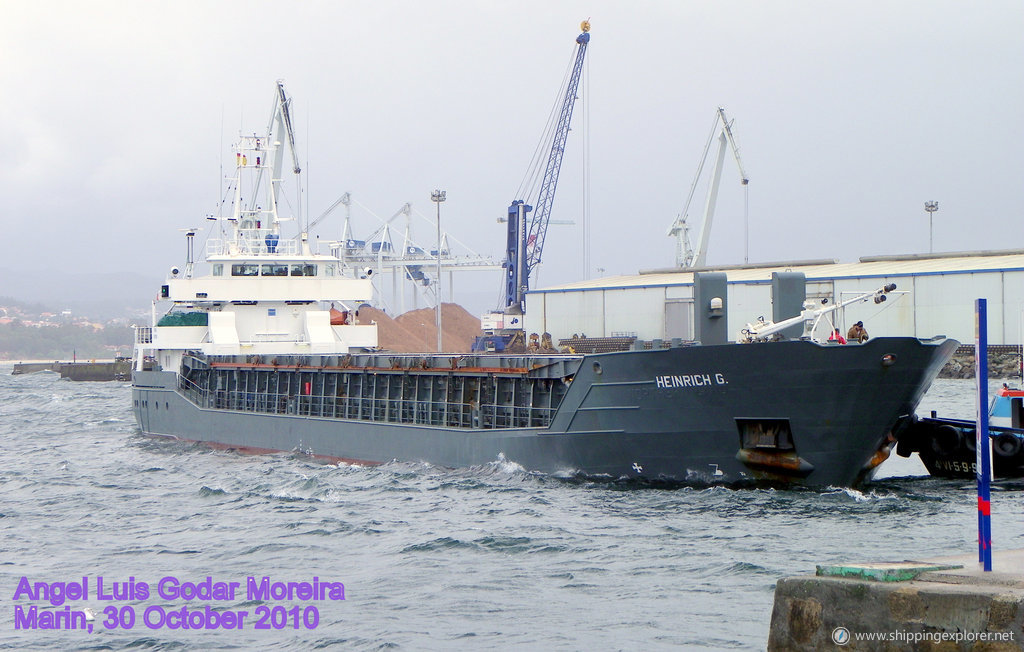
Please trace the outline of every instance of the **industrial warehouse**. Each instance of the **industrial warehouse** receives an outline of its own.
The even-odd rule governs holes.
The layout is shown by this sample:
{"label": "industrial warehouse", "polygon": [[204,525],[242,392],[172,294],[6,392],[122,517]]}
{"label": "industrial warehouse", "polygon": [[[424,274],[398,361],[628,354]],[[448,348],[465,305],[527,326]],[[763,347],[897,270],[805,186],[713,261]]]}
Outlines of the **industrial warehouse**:
{"label": "industrial warehouse", "polygon": [[[1020,345],[1024,312],[1024,250],[991,251],[863,257],[856,263],[816,260],[723,267],[650,270],[631,276],[608,277],[531,291],[526,296],[526,328],[528,332],[549,332],[563,338],[575,333],[589,337],[635,337],[641,340],[694,340],[694,275],[699,272],[721,272],[727,276],[727,297],[723,297],[729,339],[738,339],[742,329],[761,318],[772,319],[772,275],[799,273],[805,276],[807,301],[833,304],[894,282],[897,288],[881,303],[857,303],[838,310],[832,316],[832,325],[843,333],[860,320],[871,335],[931,337],[941,335],[970,343],[975,337],[974,299],[985,298],[988,302],[988,332],[990,344]],[[795,310],[780,317],[796,316]]]}

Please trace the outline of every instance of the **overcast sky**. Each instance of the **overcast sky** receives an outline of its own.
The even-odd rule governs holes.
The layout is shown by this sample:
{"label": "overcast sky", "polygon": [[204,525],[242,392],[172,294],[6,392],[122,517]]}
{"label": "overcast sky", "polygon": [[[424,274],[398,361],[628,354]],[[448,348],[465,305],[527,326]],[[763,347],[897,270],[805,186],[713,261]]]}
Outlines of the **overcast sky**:
{"label": "overcast sky", "polygon": [[[551,217],[577,224],[551,226],[537,286],[673,265],[674,241],[665,234],[685,201],[718,105],[730,115],[749,179],[750,262],[928,252],[926,199],[940,202],[933,231],[935,251],[1024,248],[1024,73],[1024,2],[826,2],[541,1],[107,2],[0,0],[0,181],[5,249],[0,268],[130,269],[160,280],[184,255],[181,228],[201,224],[222,195],[221,168],[239,131],[262,131],[270,114],[275,80],[282,79],[290,96],[312,217],[348,190],[359,203],[385,218],[409,201],[421,214],[432,216],[431,189],[445,188],[444,228],[481,254],[502,257],[505,227],[496,221],[517,192],[571,59],[582,18],[592,22],[587,69]],[[744,262],[744,196],[731,154],[727,159],[708,259],[713,265]],[[455,284],[488,288],[464,300],[474,312],[492,307],[500,285],[499,273],[472,273]],[[590,270],[582,265],[585,192],[589,197]],[[358,236],[376,229],[376,221],[359,207],[353,212]],[[321,238],[337,238],[341,212],[317,228]],[[429,244],[432,226],[420,219],[415,226]],[[696,239],[701,209],[690,211]]]}

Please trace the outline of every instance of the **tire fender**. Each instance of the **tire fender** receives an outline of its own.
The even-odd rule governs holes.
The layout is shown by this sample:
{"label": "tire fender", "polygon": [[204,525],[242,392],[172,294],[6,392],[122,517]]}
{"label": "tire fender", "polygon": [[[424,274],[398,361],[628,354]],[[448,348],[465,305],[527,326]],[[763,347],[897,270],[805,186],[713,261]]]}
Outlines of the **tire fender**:
{"label": "tire fender", "polygon": [[1017,455],[1021,450],[1022,446],[1020,438],[1010,433],[1004,432],[995,437],[993,444],[994,452],[1001,457],[1011,458]]}
{"label": "tire fender", "polygon": [[942,425],[935,429],[932,435],[930,444],[933,451],[938,457],[948,457],[954,455],[960,447],[961,441],[961,435],[958,429],[953,426],[948,425]]}

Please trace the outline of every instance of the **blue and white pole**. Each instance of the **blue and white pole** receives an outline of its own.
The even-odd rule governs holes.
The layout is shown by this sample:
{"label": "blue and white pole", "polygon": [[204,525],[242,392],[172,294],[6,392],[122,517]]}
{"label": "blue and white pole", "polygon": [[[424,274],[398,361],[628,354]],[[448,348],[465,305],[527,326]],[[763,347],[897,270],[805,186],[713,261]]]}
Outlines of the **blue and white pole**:
{"label": "blue and white pole", "polygon": [[984,571],[992,571],[992,545],[990,495],[990,485],[992,476],[988,419],[988,380],[987,357],[987,300],[979,297],[976,301],[976,344],[975,351],[977,394],[976,453],[976,472],[978,491],[978,522],[979,562],[983,564]]}

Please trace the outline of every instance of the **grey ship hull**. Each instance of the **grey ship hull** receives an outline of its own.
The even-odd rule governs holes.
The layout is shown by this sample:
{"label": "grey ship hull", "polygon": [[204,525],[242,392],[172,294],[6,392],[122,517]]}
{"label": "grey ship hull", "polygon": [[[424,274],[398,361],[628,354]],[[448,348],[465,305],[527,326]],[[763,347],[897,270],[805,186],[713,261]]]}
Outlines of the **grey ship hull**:
{"label": "grey ship hull", "polygon": [[[740,483],[765,480],[814,486],[854,486],[869,478],[892,444],[891,430],[900,418],[910,415],[957,343],[951,339],[937,342],[907,338],[879,338],[860,345],[823,345],[806,341],[683,347],[582,356],[547,427],[495,428],[454,427],[252,412],[200,405],[180,389],[176,371],[136,371],[133,378],[134,410],[143,433],[256,451],[299,451],[328,458],[363,463],[421,461],[446,467],[470,467],[504,459],[541,473],[688,482]],[[273,373],[291,373],[283,366]]]}

